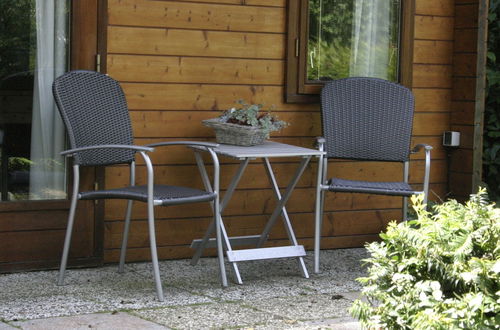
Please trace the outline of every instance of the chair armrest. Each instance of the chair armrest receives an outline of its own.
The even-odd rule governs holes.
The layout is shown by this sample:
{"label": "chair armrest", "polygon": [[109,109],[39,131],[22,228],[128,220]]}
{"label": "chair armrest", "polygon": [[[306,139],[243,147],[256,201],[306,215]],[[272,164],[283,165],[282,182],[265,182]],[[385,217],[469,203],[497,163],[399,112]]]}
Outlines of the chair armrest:
{"label": "chair armrest", "polygon": [[326,139],[323,137],[316,137],[316,143],[315,147],[319,150],[322,151],[324,151],[324,144],[326,143]]}
{"label": "chair armrest", "polygon": [[216,143],[197,141],[171,141],[167,142],[162,142],[154,143],[146,145],[148,147],[154,147],[167,146],[178,145],[195,146],[199,146],[206,147],[215,148],[219,146],[220,145]]}
{"label": "chair armrest", "polygon": [[428,197],[429,191],[430,176],[431,156],[431,151],[433,147],[427,144],[418,144],[409,152],[412,153],[416,153],[423,149],[424,149],[425,153],[425,163],[424,178],[423,187],[424,195],[424,199],[423,204],[427,204]]}
{"label": "chair armrest", "polygon": [[326,141],[327,140],[323,137],[316,137],[316,140],[318,144],[323,143],[323,145]]}
{"label": "chair armrest", "polygon": [[84,151],[92,150],[105,149],[126,149],[146,152],[150,152],[154,151],[154,148],[146,146],[124,145],[115,145],[111,144],[113,145],[105,145],[89,146],[77,148],[66,150],[60,153],[60,155],[65,156],[71,156],[76,153]]}
{"label": "chair armrest", "polygon": [[433,149],[433,147],[427,144],[418,144],[410,151],[411,154],[416,153],[423,149],[426,151],[429,151]]}
{"label": "chair armrest", "polygon": [[[193,149],[198,167],[199,168],[206,191],[214,192],[219,196],[220,182],[220,165],[217,154],[213,149],[219,146],[219,144],[210,142],[196,141],[167,141],[165,142],[161,142],[149,144],[146,146],[154,147],[167,146],[184,145],[190,147],[195,147]],[[213,164],[213,180],[212,184],[210,184],[206,170],[202,158],[200,154],[201,150],[209,153],[211,157]]]}

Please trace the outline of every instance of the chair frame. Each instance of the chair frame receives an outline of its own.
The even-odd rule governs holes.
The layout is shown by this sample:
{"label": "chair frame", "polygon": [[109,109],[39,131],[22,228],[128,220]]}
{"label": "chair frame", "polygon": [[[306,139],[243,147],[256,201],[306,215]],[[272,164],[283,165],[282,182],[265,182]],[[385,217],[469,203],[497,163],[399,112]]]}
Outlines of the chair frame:
{"label": "chair frame", "polygon": [[[155,143],[143,146],[128,144],[132,137],[116,144],[78,145],[74,138],[73,123],[79,122],[68,118],[66,107],[72,107],[71,103],[65,104],[60,98],[59,88],[65,89],[64,85],[56,87],[56,82],[54,82],[54,96],[70,136],[70,144],[77,147],[61,152],[61,155],[73,158],[73,183],[68,221],[57,284],[63,286],[71,242],[77,205],[79,199],[121,199],[128,200],[125,217],[118,272],[122,273],[124,270],[133,203],[134,200],[147,203],[148,228],[154,279],[158,301],[164,301],[164,297],[159,268],[154,218],[154,207],[191,203],[208,202],[212,204],[214,221],[216,225],[216,242],[221,284],[227,286],[227,278],[225,269],[220,220],[219,196],[220,192],[220,165],[217,155],[213,149],[219,146],[215,143],[198,141],[179,141]],[[155,190],[153,165],[148,153],[153,152],[156,147],[179,146],[202,148],[210,154],[213,164],[213,182],[211,191],[206,191],[207,195],[180,196],[175,197],[175,188],[184,188],[174,186],[166,187],[165,195],[159,193],[155,199]],[[128,188],[136,186],[136,154],[140,154],[146,166],[147,171],[146,186],[137,193],[126,189],[123,194],[107,190],[96,190],[93,195],[80,192],[80,166],[97,166],[90,162],[82,162],[80,156],[90,151],[109,152],[116,150],[126,150],[131,151],[130,156],[119,158],[115,160],[111,159],[105,162],[101,166],[116,164],[128,164],[130,168],[130,180]],[[80,80],[95,76],[103,83],[110,84],[115,88],[110,92],[119,91],[116,102],[121,102],[117,113],[122,115],[121,120],[126,120],[129,124],[128,110],[123,92],[117,81],[99,73],[90,71],[75,71],[64,74],[82,74]],[[132,134],[130,124],[123,133]],[[70,99],[64,102],[74,102]]]}
{"label": "chair frame", "polygon": [[[318,160],[318,170],[316,188],[315,213],[314,253],[314,272],[319,274],[320,254],[320,250],[321,230],[323,218],[324,200],[325,199],[324,194],[331,187],[327,184],[328,160],[330,158],[322,154]],[[425,168],[423,184],[423,190],[419,191],[415,191],[415,194],[424,194],[423,203],[427,204],[428,198],[430,175],[431,150],[434,149],[430,145],[421,143],[416,145],[414,148],[409,151],[410,155],[425,150]],[[403,164],[403,182],[408,184],[409,178],[409,156],[406,161],[397,161]],[[317,143],[319,151],[325,151],[326,138],[322,137],[317,137]],[[408,212],[407,197],[403,197],[403,220],[406,221]],[[346,78],[350,80],[354,78]],[[371,159],[365,159],[368,161]]]}
{"label": "chair frame", "polygon": [[[60,154],[65,156],[70,157],[81,151],[97,149],[126,149],[133,150],[140,154],[146,164],[147,172],[147,185],[148,197],[147,202],[148,224],[153,272],[157,295],[159,301],[164,301],[164,296],[161,281],[157,251],[155,226],[154,221],[154,207],[162,204],[161,200],[154,200],[153,196],[154,180],[153,165],[147,153],[155,150],[154,147],[180,145],[205,147],[211,156],[214,168],[213,191],[217,197],[211,202],[214,207],[214,220],[216,223],[216,232],[217,248],[221,282],[224,287],[228,286],[224,262],[224,257],[221,237],[219,209],[219,189],[220,167],[217,155],[213,150],[218,144],[205,142],[185,141],[178,142],[164,142],[152,144],[144,146],[122,145],[108,145],[92,146],[72,149],[64,151]],[[76,208],[79,197],[79,180],[80,165],[73,165],[73,188],[69,215],[58,279],[58,285],[63,285],[71,241]],[[123,273],[124,269],[132,209],[133,200],[128,200],[120,254],[119,268],[118,272]],[[130,185],[135,186],[135,161],[130,164]]]}

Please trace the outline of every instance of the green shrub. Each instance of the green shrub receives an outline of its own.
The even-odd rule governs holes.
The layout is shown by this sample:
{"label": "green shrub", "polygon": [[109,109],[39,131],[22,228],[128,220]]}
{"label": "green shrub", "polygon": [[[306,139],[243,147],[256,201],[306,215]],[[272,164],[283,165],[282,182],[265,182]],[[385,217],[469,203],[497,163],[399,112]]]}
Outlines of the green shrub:
{"label": "green shrub", "polygon": [[358,279],[363,286],[363,295],[367,298],[367,302],[356,300],[350,311],[367,328],[400,329],[500,329],[500,210],[487,202],[486,190],[482,190],[476,195],[472,195],[470,201],[463,205],[453,200],[434,207],[433,213],[427,212],[422,204],[422,197],[412,197],[418,219],[398,224],[394,222],[389,225],[386,233],[381,235],[382,241],[368,244],[367,248],[371,255],[366,261],[369,265],[368,276]]}

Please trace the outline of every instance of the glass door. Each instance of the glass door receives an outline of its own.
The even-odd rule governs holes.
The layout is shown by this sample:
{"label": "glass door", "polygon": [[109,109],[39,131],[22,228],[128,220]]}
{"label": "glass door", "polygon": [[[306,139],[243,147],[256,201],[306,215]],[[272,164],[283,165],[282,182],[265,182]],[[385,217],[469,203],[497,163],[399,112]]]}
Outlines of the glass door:
{"label": "glass door", "polygon": [[51,86],[54,79],[68,69],[69,23],[69,0],[0,0],[1,23],[0,36],[0,108],[0,190],[1,201],[66,199],[66,168],[65,159],[58,154],[64,149],[65,139],[64,128],[52,97]]}
{"label": "glass door", "polygon": [[[82,69],[95,70],[99,36],[99,12],[105,13],[105,2],[100,0],[0,0],[0,272],[25,269],[41,269],[57,267],[62,249],[69,207],[68,164],[59,154],[65,147],[65,130],[53,100],[52,83],[54,79],[70,69]],[[80,201],[76,213],[74,243],[70,252],[70,264],[95,265],[102,262],[102,221],[96,214],[101,206],[97,206],[91,201]],[[92,189],[96,180],[96,169],[90,168],[82,172],[81,185],[83,190]]]}

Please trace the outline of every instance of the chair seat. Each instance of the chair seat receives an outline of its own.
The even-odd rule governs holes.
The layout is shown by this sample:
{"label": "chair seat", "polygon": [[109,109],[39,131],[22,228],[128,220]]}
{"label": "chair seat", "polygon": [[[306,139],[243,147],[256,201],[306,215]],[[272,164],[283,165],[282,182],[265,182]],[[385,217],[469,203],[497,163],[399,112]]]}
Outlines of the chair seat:
{"label": "chair seat", "polygon": [[[216,194],[214,193],[192,188],[166,185],[154,185],[154,189],[153,193],[154,197],[155,205],[174,205],[199,202],[204,202],[216,199],[215,198]],[[87,200],[100,199],[127,199],[147,202],[147,185],[141,185],[139,186],[132,186],[121,188],[105,190],[80,192],[79,199]]]}
{"label": "chair seat", "polygon": [[410,185],[404,182],[380,182],[360,181],[348,180],[336,178],[333,178],[328,181],[329,188],[328,186],[328,191],[345,192],[364,193],[388,195],[406,196],[410,196],[419,192],[411,188]]}

